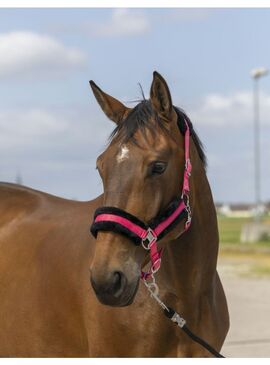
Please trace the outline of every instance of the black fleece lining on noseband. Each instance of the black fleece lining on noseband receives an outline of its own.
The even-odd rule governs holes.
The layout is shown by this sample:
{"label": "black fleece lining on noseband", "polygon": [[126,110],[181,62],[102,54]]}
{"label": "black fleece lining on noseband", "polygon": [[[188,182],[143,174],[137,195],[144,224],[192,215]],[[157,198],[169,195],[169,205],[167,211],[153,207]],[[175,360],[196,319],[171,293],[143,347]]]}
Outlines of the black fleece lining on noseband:
{"label": "black fleece lining on noseband", "polygon": [[[154,229],[161,223],[167,219],[178,207],[182,202],[183,200],[180,198],[175,198],[169,205],[164,212],[160,214],[156,217],[152,219],[149,223],[150,228]],[[186,209],[183,209],[179,214],[167,228],[159,234],[158,239],[159,240],[161,239],[178,224],[185,215],[187,215]]]}
{"label": "black fleece lining on noseband", "polygon": [[[146,224],[131,214],[126,212],[120,208],[112,207],[101,207],[96,210],[94,216],[94,221],[90,229],[92,234],[96,239],[98,231],[112,231],[126,236],[132,240],[136,245],[140,245],[141,241],[141,238],[131,231],[119,223],[110,221],[105,221],[95,222],[96,216],[103,214],[114,214],[122,217],[128,219],[128,220],[146,230],[149,228],[154,229],[161,223],[167,219],[177,208],[181,203],[183,199],[177,198],[172,201],[163,213],[158,215],[158,216],[150,221],[149,224]],[[182,218],[186,213],[185,208],[165,230],[161,232],[157,239],[158,241],[162,238],[172,229],[179,223]]]}
{"label": "black fleece lining on noseband", "polygon": [[135,216],[119,208],[115,207],[107,206],[103,206],[105,207],[101,207],[96,210],[94,215],[94,219],[98,216],[96,215],[107,214],[112,214],[120,216],[129,220],[133,223],[139,226],[144,229],[148,229],[147,225]]}
{"label": "black fleece lining on noseband", "polygon": [[141,238],[120,224],[116,222],[106,221],[101,221],[99,222],[94,222],[91,227],[90,230],[93,236],[96,238],[99,231],[110,231],[124,235],[133,241],[135,245],[140,245],[141,243]]}
{"label": "black fleece lining on noseband", "polygon": [[174,200],[170,202],[166,209],[157,215],[155,218],[151,219],[149,223],[147,224],[152,228],[156,228],[159,224],[167,219],[177,208],[180,205],[183,200],[180,198],[175,198]]}
{"label": "black fleece lining on noseband", "polygon": [[160,234],[158,237],[158,240],[160,240],[168,233],[177,226],[177,225],[187,214],[186,210],[184,209],[170,225],[162,232]]}

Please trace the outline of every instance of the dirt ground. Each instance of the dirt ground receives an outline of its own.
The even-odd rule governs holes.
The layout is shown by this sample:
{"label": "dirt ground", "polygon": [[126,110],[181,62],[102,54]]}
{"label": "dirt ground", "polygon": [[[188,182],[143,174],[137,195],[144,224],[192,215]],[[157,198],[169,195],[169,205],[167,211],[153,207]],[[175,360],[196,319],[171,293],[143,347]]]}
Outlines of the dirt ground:
{"label": "dirt ground", "polygon": [[218,268],[225,291],[228,303],[230,315],[230,329],[224,345],[221,352],[225,357],[270,357],[270,286],[269,263],[269,257],[263,253],[259,255],[248,255],[244,254],[236,255],[227,254],[220,254]]}

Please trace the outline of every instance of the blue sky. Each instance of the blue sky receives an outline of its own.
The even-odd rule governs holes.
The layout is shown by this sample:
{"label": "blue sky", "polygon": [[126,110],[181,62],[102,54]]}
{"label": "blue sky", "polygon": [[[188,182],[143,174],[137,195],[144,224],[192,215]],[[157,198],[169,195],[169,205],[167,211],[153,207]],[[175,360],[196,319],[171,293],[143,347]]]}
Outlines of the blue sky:
{"label": "blue sky", "polygon": [[[159,71],[166,79],[170,87],[174,103],[186,110],[205,145],[209,163],[208,174],[215,200],[228,202],[253,201],[253,185],[252,82],[249,71],[256,66],[270,67],[269,35],[270,31],[270,9],[35,9],[0,9],[0,181],[14,181],[18,172],[22,175],[23,183],[31,187],[69,198],[90,199],[102,191],[102,185],[95,169],[95,159],[102,150],[113,125],[101,112],[88,86],[88,80],[93,79],[106,91],[125,102],[130,102],[140,96],[138,81],[142,84],[147,95],[151,83],[153,70]],[[270,76],[261,79],[261,129],[262,171],[262,196],[265,201],[270,199],[270,174],[269,167],[270,149],[268,141],[270,136]]]}

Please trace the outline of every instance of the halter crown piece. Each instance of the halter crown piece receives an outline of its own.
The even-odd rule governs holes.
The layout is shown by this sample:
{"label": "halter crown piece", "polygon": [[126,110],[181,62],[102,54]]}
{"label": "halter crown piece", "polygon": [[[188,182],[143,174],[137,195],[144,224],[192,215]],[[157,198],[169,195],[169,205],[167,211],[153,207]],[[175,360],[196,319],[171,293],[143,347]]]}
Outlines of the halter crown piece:
{"label": "halter crown piece", "polygon": [[185,165],[181,197],[173,200],[165,210],[164,212],[153,219],[147,224],[131,214],[121,209],[114,207],[100,207],[95,211],[93,224],[91,226],[90,230],[94,237],[96,238],[99,231],[113,231],[125,235],[136,245],[142,245],[143,248],[150,251],[151,266],[148,272],[141,272],[141,278],[146,280],[160,269],[161,261],[161,250],[158,251],[157,242],[176,226],[180,222],[182,218],[186,217],[185,228],[185,232],[191,224],[191,210],[189,202],[189,195],[190,191],[189,180],[192,168],[189,155],[190,133],[190,127],[185,119],[184,145],[185,151]]}

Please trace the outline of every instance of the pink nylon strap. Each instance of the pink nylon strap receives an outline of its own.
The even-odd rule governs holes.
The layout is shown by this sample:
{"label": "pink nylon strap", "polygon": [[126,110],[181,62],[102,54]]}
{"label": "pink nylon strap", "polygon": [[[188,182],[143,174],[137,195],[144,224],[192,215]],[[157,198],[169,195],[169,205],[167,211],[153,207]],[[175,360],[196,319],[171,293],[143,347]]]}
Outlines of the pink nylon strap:
{"label": "pink nylon strap", "polygon": [[156,240],[155,240],[150,243],[150,256],[151,264],[150,268],[147,272],[141,271],[141,278],[146,280],[153,274],[159,270],[161,265],[161,259],[162,249],[158,250]]}
{"label": "pink nylon strap", "polygon": [[134,233],[141,238],[145,238],[147,234],[147,230],[146,230],[135,224],[129,220],[123,217],[113,214],[100,214],[95,218],[95,222],[109,221],[118,223],[120,224],[129,230]]}
{"label": "pink nylon strap", "polygon": [[182,201],[178,207],[167,219],[162,222],[154,229],[154,233],[158,236],[174,221],[177,217],[186,207],[184,201]]}
{"label": "pink nylon strap", "polygon": [[183,184],[182,195],[190,193],[189,178],[191,174],[192,166],[190,160],[189,152],[190,148],[190,133],[188,124],[186,120],[185,121],[186,125],[186,129],[184,138],[185,142],[185,167],[183,180]]}

